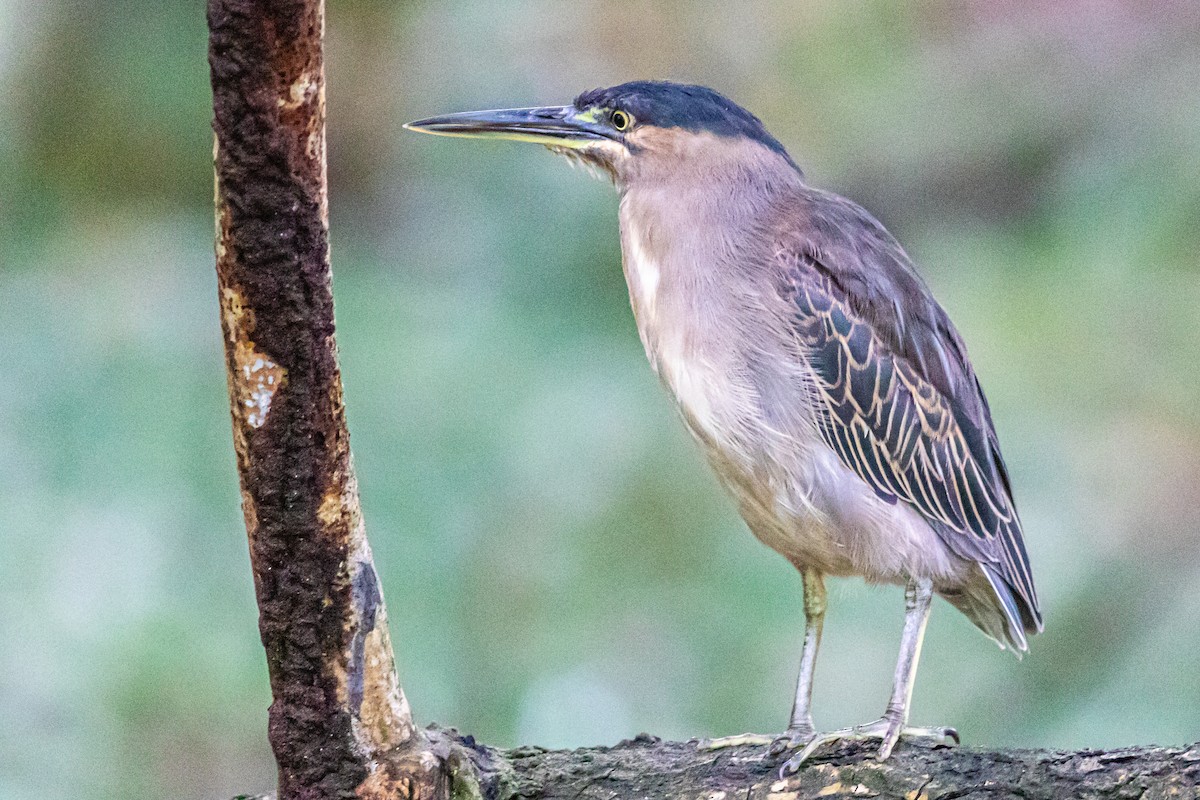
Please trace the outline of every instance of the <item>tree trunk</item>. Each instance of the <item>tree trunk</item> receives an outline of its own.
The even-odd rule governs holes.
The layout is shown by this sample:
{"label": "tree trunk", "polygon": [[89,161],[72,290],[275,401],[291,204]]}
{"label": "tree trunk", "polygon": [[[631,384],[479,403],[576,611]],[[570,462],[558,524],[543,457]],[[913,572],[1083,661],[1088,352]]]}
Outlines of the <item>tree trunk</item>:
{"label": "tree trunk", "polygon": [[259,613],[273,696],[268,735],[278,763],[281,798],[394,797],[403,792],[444,795],[446,776],[439,761],[419,758],[429,743],[415,726],[395,673],[385,610],[363,524],[349,446],[336,353],[328,237],[324,118],[323,7],[321,0],[209,0],[208,14],[214,114],[217,224],[216,263],[236,453]]}

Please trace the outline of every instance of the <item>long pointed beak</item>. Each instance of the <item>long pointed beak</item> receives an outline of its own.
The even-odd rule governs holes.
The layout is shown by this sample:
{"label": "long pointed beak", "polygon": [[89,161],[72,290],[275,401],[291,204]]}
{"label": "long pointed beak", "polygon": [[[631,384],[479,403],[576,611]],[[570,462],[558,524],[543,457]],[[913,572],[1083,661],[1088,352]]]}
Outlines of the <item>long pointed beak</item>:
{"label": "long pointed beak", "polygon": [[597,142],[617,138],[614,131],[597,122],[594,111],[588,110],[581,112],[573,106],[546,107],[492,110],[458,113],[415,121],[402,126],[407,129],[437,135],[476,138],[496,138],[530,142],[556,147],[582,148]]}

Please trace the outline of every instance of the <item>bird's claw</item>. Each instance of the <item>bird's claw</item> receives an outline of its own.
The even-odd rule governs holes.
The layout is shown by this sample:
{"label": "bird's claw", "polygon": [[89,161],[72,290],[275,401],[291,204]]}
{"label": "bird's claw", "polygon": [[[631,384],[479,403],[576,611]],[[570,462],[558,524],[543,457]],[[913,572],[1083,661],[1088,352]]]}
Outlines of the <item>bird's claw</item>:
{"label": "bird's claw", "polygon": [[772,756],[777,756],[789,751],[795,750],[808,744],[816,735],[815,730],[810,726],[807,727],[790,728],[783,734],[773,739],[767,753]]}
{"label": "bird's claw", "polygon": [[[781,766],[779,774],[781,778],[795,773],[822,746],[838,741],[868,741],[876,738],[881,742],[876,758],[880,761],[886,760],[891,754],[894,747],[900,739],[913,740],[925,740],[935,745],[948,746],[961,744],[956,729],[949,727],[907,727],[902,720],[885,717],[869,723],[819,734],[809,738],[802,749]],[[781,736],[776,743],[786,738]]]}

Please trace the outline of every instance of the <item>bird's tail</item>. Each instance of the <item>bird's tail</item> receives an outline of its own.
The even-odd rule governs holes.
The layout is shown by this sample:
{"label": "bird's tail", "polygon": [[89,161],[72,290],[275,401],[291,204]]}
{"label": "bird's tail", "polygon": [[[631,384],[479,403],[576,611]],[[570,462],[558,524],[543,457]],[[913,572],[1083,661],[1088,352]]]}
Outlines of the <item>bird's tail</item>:
{"label": "bird's tail", "polygon": [[976,573],[959,589],[952,592],[941,592],[944,598],[957,608],[985,634],[1003,648],[1011,648],[1018,657],[1029,649],[1026,635],[1041,631],[1041,621],[1031,612],[1026,610],[1023,603],[999,572],[987,565],[978,564]]}

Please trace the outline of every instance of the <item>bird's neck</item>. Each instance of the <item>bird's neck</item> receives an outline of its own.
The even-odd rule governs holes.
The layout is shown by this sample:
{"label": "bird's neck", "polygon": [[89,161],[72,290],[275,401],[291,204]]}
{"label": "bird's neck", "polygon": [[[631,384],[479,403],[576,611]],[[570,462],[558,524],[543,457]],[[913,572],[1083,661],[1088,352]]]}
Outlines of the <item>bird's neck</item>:
{"label": "bird's neck", "polygon": [[732,272],[748,267],[737,255],[758,250],[780,208],[803,187],[801,175],[786,158],[752,141],[729,143],[717,139],[708,151],[677,153],[675,158],[651,159],[621,187],[620,220],[624,268],[639,325],[653,324],[664,303],[695,307],[706,291]]}
{"label": "bird's neck", "polygon": [[717,252],[747,236],[761,236],[761,227],[778,206],[803,188],[803,178],[789,158],[754,141],[706,135],[674,138],[662,149],[632,158],[620,183],[621,193],[620,219],[623,230],[639,233],[644,250],[660,260],[673,253],[694,264],[697,248],[701,254]]}
{"label": "bird's neck", "polygon": [[801,186],[799,173],[778,155],[753,143],[749,156],[724,150],[719,157],[686,161],[660,171],[648,168],[623,187],[619,212],[624,269],[637,326],[649,360],[669,384],[670,365],[694,359],[718,361],[725,349],[719,339],[721,330],[729,330],[733,320],[722,320],[723,315],[743,315],[744,289],[748,260],[762,249],[770,220],[776,217],[779,206]]}

